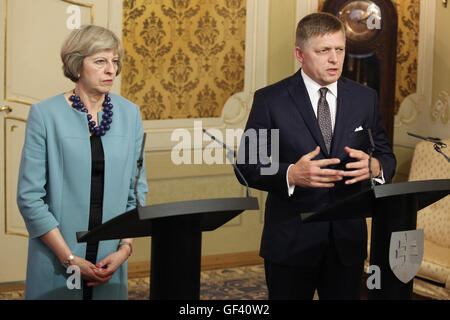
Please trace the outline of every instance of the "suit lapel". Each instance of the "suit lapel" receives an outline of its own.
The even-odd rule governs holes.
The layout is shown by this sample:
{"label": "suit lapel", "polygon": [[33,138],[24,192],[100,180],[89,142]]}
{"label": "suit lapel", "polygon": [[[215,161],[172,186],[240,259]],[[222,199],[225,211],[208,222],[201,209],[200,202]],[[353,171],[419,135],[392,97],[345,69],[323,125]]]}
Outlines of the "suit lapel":
{"label": "suit lapel", "polygon": [[324,155],[327,155],[327,151],[325,144],[317,119],[313,110],[309,96],[299,70],[298,72],[291,77],[288,87],[288,90],[291,96],[295,103],[297,109],[302,117],[312,136],[316,142],[320,147],[321,150]]}
{"label": "suit lapel", "polygon": [[346,80],[341,77],[338,81],[338,93],[335,128],[334,130],[331,151],[331,157],[337,157],[344,152],[345,142],[346,142],[345,135],[348,119],[349,121],[349,112],[351,112],[351,96],[346,84]]}

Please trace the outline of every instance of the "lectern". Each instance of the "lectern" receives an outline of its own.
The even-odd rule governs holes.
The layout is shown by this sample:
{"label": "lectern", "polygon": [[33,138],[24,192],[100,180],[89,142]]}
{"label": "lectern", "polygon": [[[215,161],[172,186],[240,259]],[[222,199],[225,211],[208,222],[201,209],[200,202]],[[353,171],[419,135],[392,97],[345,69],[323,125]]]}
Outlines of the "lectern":
{"label": "lectern", "polygon": [[224,198],[187,201],[145,206],[129,211],[87,232],[77,232],[78,242],[94,241],[152,236],[151,255],[150,300],[200,300],[200,277],[202,232],[215,230],[245,210],[255,210],[259,208],[257,198],[248,196],[240,198]]}
{"label": "lectern", "polygon": [[379,299],[412,299],[413,279],[406,283],[401,282],[391,269],[389,261],[391,236],[393,232],[416,230],[416,220],[418,211],[439,200],[450,193],[450,178],[440,180],[429,180],[380,185],[367,189],[339,202],[332,204],[325,208],[313,213],[300,213],[301,222],[328,221],[346,219],[372,217],[371,247],[370,254],[370,264],[378,266],[381,272],[381,288],[368,290],[368,298],[372,300]]}

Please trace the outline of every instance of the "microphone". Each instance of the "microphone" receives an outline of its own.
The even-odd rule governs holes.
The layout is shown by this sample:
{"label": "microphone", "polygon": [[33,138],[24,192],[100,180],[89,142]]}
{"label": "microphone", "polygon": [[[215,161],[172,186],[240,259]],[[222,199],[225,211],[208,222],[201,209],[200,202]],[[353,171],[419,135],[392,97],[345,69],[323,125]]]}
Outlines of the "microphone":
{"label": "microphone", "polygon": [[[439,153],[443,155],[448,162],[450,162],[450,158],[444,153],[443,152],[440,147],[439,145],[435,144],[434,147],[435,150]],[[444,144],[443,147],[446,148],[446,144]]]}
{"label": "microphone", "polygon": [[443,148],[445,148],[448,146],[446,144],[442,142],[435,139],[425,137],[415,134],[408,132],[406,133],[409,135],[423,140],[434,143],[434,148],[438,153],[442,154],[447,161],[448,162],[450,162],[450,158],[441,150],[441,146]]}
{"label": "microphone", "polygon": [[375,149],[375,146],[373,138],[371,129],[367,127],[367,131],[369,136],[370,145],[368,149],[369,157],[369,172],[372,189],[376,188],[375,187],[374,179],[372,170],[371,165],[372,161],[373,153]]}
{"label": "microphone", "polygon": [[415,134],[408,132],[407,133],[408,135],[427,141],[432,142],[439,146],[445,147],[448,146],[444,143],[438,140],[426,137],[425,137]]}
{"label": "microphone", "polygon": [[134,187],[134,193],[136,201],[137,207],[141,207],[140,201],[139,201],[137,193],[137,187],[138,181],[140,177],[141,172],[143,165],[143,156],[145,145],[146,137],[146,133],[143,134],[143,139],[141,147],[140,155],[138,160],[137,161],[137,173],[135,178]]}
{"label": "microphone", "polygon": [[246,187],[246,190],[247,198],[251,197],[249,186],[246,180],[243,175],[234,162],[235,156],[236,156],[235,151],[231,149],[225,144],[207,131],[206,129],[202,128],[202,131],[206,134],[213,140],[217,142],[222,145],[223,148],[227,150],[226,156],[229,161],[244,183]]}

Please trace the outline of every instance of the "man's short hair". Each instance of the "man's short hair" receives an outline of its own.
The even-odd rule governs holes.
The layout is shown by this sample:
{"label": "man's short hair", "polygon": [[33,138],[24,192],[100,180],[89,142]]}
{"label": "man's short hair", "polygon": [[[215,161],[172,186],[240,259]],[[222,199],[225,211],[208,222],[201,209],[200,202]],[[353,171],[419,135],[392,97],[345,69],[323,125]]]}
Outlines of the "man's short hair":
{"label": "man's short hair", "polygon": [[336,17],[329,13],[322,12],[318,13],[313,13],[306,16],[300,20],[297,26],[296,33],[296,40],[295,44],[297,47],[304,48],[308,41],[314,36],[319,36],[340,31],[342,31],[345,37],[345,28],[342,22]]}

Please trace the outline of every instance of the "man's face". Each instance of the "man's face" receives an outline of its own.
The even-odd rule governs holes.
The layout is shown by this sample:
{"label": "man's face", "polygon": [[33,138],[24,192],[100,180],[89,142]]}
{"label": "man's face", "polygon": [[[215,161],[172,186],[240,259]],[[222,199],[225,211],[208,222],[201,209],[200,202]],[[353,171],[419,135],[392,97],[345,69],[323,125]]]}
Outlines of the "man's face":
{"label": "man's face", "polygon": [[299,47],[295,47],[295,54],[298,61],[302,63],[302,69],[309,77],[320,85],[325,86],[337,81],[341,75],[345,56],[345,37],[343,32],[339,31],[334,33],[328,33],[324,35],[314,36],[307,41],[303,49]]}

